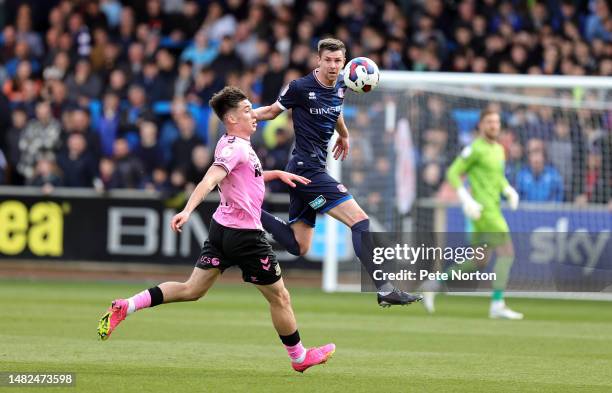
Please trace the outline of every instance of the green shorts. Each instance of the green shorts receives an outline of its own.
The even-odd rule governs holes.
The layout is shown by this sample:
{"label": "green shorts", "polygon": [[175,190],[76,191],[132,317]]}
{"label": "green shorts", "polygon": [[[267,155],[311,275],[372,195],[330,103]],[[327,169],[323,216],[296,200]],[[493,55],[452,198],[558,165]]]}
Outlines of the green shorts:
{"label": "green shorts", "polygon": [[491,247],[499,246],[507,243],[511,241],[510,233],[508,225],[500,210],[484,209],[481,216],[478,220],[472,222],[473,233],[472,234],[472,244],[486,244]]}

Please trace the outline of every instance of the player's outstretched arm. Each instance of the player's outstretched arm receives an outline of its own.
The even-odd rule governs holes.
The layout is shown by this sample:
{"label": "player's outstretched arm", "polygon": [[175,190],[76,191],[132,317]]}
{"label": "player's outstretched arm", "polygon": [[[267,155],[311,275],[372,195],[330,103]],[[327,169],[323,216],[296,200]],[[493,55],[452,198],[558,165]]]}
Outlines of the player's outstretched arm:
{"label": "player's outstretched arm", "polygon": [[271,120],[277,117],[281,113],[283,112],[283,109],[279,106],[278,101],[270,105],[260,107],[253,110],[256,116],[258,121]]}
{"label": "player's outstretched arm", "polygon": [[337,121],[336,126],[336,130],[340,136],[337,139],[335,144],[332,149],[332,152],[336,160],[340,158],[344,161],[347,157],[349,152],[350,147],[349,140],[349,132],[344,120],[342,113],[341,113]]}
{"label": "player's outstretched arm", "polygon": [[181,228],[188,220],[191,214],[195,209],[206,197],[227,175],[226,170],[217,165],[212,165],[203,178],[198,184],[191,195],[186,205],[182,211],[174,216],[171,221],[171,229],[176,232],[181,232]]}
{"label": "player's outstretched arm", "polygon": [[270,171],[264,171],[263,174],[264,182],[268,182],[276,179],[280,180],[288,185],[293,188],[296,187],[296,182],[298,182],[305,185],[310,183],[310,180],[304,177],[291,173],[283,171],[277,170],[272,170]]}

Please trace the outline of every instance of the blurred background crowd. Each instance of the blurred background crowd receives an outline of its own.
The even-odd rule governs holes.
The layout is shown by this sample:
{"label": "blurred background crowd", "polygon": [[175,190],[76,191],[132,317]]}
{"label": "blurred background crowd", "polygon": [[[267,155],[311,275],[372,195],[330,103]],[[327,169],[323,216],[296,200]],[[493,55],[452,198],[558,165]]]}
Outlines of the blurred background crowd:
{"label": "blurred background crowd", "polygon": [[[241,87],[256,105],[272,104],[285,84],[316,67],[316,42],[331,34],[347,43],[347,58],[364,55],[376,61],[381,69],[398,70],[611,76],[612,72],[612,7],[609,0],[459,0],[455,1],[363,0],[308,1],[292,0],[82,0],[38,1],[0,0],[0,184],[41,186],[46,192],[54,187],[93,187],[99,190],[122,188],[154,190],[169,198],[182,195],[196,184],[211,163],[211,152],[222,130],[206,104],[214,92],[227,84]],[[598,117],[581,110],[572,118],[547,108],[526,106],[503,107],[505,129],[502,139],[508,155],[507,176],[526,200],[604,202],[610,200],[610,152],[605,150],[612,131],[609,111]],[[445,169],[464,142],[448,101],[431,94],[422,98],[428,112],[409,115],[417,134],[419,195],[439,195]],[[361,116],[353,114],[353,165],[368,161],[367,169],[354,171],[347,183],[367,182],[368,172],[390,179],[388,187],[394,188],[394,154],[375,157],[371,154],[373,136],[364,131],[375,116]],[[285,114],[261,126],[253,141],[265,169],[284,169],[294,137],[290,114]],[[381,199],[372,193],[362,196],[373,210]],[[281,184],[268,185],[273,192],[284,192]]]}

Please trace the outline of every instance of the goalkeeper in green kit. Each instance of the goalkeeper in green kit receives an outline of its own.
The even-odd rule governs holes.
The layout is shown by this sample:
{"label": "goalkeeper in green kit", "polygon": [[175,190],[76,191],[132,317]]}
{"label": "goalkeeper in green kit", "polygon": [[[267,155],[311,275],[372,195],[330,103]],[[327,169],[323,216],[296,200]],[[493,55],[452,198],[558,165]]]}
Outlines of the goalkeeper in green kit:
{"label": "goalkeeper in green kit", "polygon": [[[501,120],[498,111],[485,110],[481,113],[478,127],[479,135],[470,145],[466,146],[447,171],[447,180],[457,191],[465,216],[471,221],[473,229],[473,240],[475,244],[487,244],[487,256],[481,261],[471,261],[453,265],[452,270],[460,270],[464,273],[478,270],[486,265],[492,251],[496,250],[497,258],[494,270],[497,279],[493,282],[493,294],[489,314],[490,318],[515,319],[522,319],[524,315],[508,308],[504,301],[504,293],[514,256],[514,251],[507,223],[501,212],[500,198],[503,193],[513,211],[518,207],[519,197],[517,193],[510,185],[504,175],[505,156],[503,148],[497,141],[501,128]],[[440,289],[440,282],[427,282],[422,288],[429,292],[424,293],[423,303],[428,312],[433,313],[435,292]],[[463,186],[462,175],[467,174],[471,190],[469,191]]]}

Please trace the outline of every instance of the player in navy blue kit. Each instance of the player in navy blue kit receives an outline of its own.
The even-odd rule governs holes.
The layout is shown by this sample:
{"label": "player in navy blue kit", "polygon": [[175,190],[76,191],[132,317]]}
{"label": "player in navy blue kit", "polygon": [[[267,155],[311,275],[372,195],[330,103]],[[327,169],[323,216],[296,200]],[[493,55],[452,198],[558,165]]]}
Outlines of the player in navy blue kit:
{"label": "player in navy blue kit", "polygon": [[[332,150],[335,159],[345,159],[349,152],[349,134],[342,115],[342,106],[346,87],[339,75],[345,63],[345,46],[340,40],[329,38],[318,42],[318,67],[312,73],[291,82],[282,91],[277,101],[271,105],[254,109],[258,120],[272,120],[285,110],[292,109],[296,140],[292,156],[285,170],[312,180],[307,186],[298,185],[290,190],[289,224],[263,210],[261,220],[264,228],[273,235],[275,239],[294,255],[305,255],[312,242],[317,212],[329,214],[351,228],[354,250],[370,277],[376,268],[370,258],[371,246],[369,239],[369,218],[345,187],[326,172],[327,148],[335,129],[339,135]],[[409,294],[394,288],[389,282],[373,280],[378,290],[378,302],[380,306],[403,305],[421,300],[422,296]]]}

